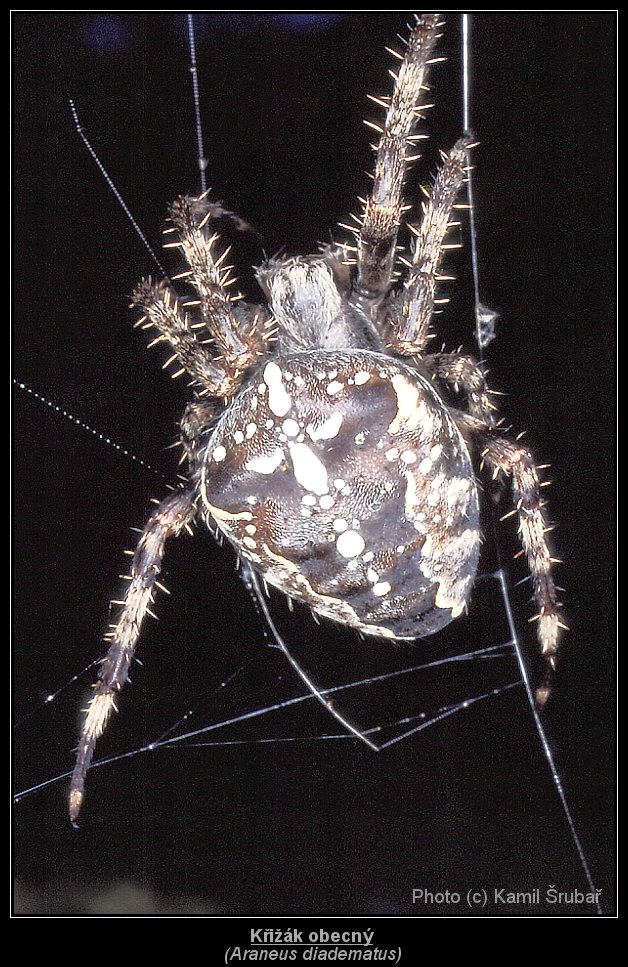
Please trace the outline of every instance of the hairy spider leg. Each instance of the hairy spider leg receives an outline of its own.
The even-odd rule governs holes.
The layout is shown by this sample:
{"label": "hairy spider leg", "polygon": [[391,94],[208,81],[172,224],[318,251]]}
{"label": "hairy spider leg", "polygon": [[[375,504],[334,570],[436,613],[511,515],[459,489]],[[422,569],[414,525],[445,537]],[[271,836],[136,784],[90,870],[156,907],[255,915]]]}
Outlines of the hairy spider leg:
{"label": "hairy spider leg", "polygon": [[491,395],[500,395],[488,388],[483,367],[474,358],[454,353],[439,353],[424,357],[422,361],[433,377],[446,383],[457,393],[463,392],[466,397],[470,415],[481,422],[486,428],[498,426],[502,422],[497,406],[490,400]]}
{"label": "hairy spider leg", "polygon": [[112,711],[116,709],[116,696],[128,679],[128,672],[144,617],[151,613],[150,608],[161,567],[167,539],[178,534],[189,525],[196,513],[197,490],[190,488],[176,491],[161,502],[146,524],[133,557],[127,592],[123,601],[113,603],[122,606],[118,618],[107,637],[112,642],[100,668],[99,676],[82,725],[76,761],[71,781],[69,799],[69,812],[71,821],[76,822],[83,802],[85,778],[91,762],[96,742],[102,733]]}
{"label": "hairy spider leg", "polygon": [[146,314],[136,323],[147,329],[155,326],[160,333],[150,345],[168,342],[174,351],[165,366],[177,361],[180,366],[174,376],[186,372],[191,375],[199,396],[212,396],[226,401],[232,397],[246,372],[258,356],[262,356],[269,334],[269,314],[257,306],[253,311],[242,302],[240,294],[231,295],[229,288],[235,281],[224,263],[230,249],[217,252],[218,234],[209,231],[210,221],[216,217],[217,206],[202,196],[198,198],[183,196],[173,203],[169,211],[172,225],[165,233],[176,232],[177,240],[166,245],[181,250],[189,267],[173,278],[189,282],[196,291],[199,299],[179,299],[169,282],[154,283],[150,278],[142,281],[134,290],[132,306],[141,309]]}
{"label": "hairy spider leg", "polygon": [[445,235],[452,225],[451,214],[466,176],[468,151],[472,144],[470,137],[460,138],[448,154],[443,154],[443,163],[437,174],[433,188],[423,206],[423,217],[418,227],[408,225],[414,237],[411,260],[399,259],[408,269],[404,284],[399,314],[394,320],[391,341],[392,348],[402,356],[419,356],[423,354],[432,335],[431,327],[436,299],[436,284],[439,279],[438,270],[444,251],[449,247],[444,244]]}
{"label": "hairy spider leg", "polygon": [[452,412],[455,421],[463,432],[467,431],[480,447],[482,459],[492,468],[495,478],[502,473],[511,476],[515,512],[519,519],[519,535],[530,569],[534,598],[539,611],[534,619],[537,624],[537,636],[546,664],[544,676],[536,690],[536,704],[542,708],[549,696],[557,660],[560,630],[567,628],[558,616],[561,608],[553,575],[553,565],[558,562],[552,557],[546,534],[553,528],[546,518],[541,492],[544,483],[540,481],[539,470],[529,450],[504,436],[498,429],[500,422],[497,408],[490,398],[492,394],[487,385],[482,367],[473,358],[452,354],[437,354],[426,359],[432,374],[466,396],[470,415]]}
{"label": "hairy spider leg", "polygon": [[[215,258],[217,236],[206,231],[217,206],[204,200],[182,197],[171,206],[170,216],[177,239],[174,245],[182,249],[190,268],[178,277],[189,279],[201,299],[182,301],[173,291],[170,281],[155,284],[148,278],[135,289],[132,306],[141,308],[145,314],[137,324],[145,328],[158,328],[159,334],[152,344],[167,342],[174,351],[165,366],[176,360],[181,365],[175,376],[187,371],[197,389],[197,400],[188,406],[182,422],[181,433],[185,455],[193,461],[195,454],[192,438],[213,416],[214,408],[209,401],[200,401],[198,397],[206,395],[226,401],[233,393],[268,336],[267,317],[261,312],[239,311],[228,292],[230,282],[229,269],[223,265],[227,250]],[[149,610],[167,539],[180,533],[195,516],[198,493],[195,485],[166,497],[146,524],[133,558],[127,594],[119,604],[122,610],[109,635],[111,646],[102,664],[97,684],[83,723],[70,790],[69,809],[72,822],[76,821],[83,801],[85,779],[97,740],[102,733],[115,704],[115,697],[125,683],[143,619]],[[194,322],[191,313],[200,304],[200,320]],[[222,355],[211,352],[217,344]]]}
{"label": "hairy spider leg", "polygon": [[530,572],[534,599],[539,611],[532,619],[537,624],[537,636],[545,662],[545,673],[535,692],[536,705],[542,708],[551,692],[552,681],[557,662],[560,632],[568,628],[560,618],[561,604],[558,600],[552,567],[560,561],[552,557],[547,535],[552,528],[546,517],[541,492],[543,486],[533,456],[528,449],[496,432],[494,427],[486,424],[480,419],[459,412],[453,415],[459,428],[475,439],[480,448],[482,460],[492,469],[495,480],[503,473],[511,477],[514,510],[519,522],[518,533]]}
{"label": "hairy spider leg", "polygon": [[434,62],[431,57],[441,23],[437,14],[426,14],[417,18],[408,39],[405,56],[391,51],[401,62],[397,73],[391,71],[394,81],[393,94],[387,98],[371,98],[387,110],[383,127],[367,121],[380,135],[377,147],[372,190],[364,202],[362,217],[357,219],[358,227],[351,229],[357,238],[357,275],[353,289],[352,302],[367,313],[378,304],[389,289],[393,277],[396,255],[396,241],[404,210],[402,192],[408,163],[416,161],[420,155],[410,153],[417,141],[427,136],[414,133],[425,107],[420,105],[421,94],[426,90],[425,82],[428,65]]}

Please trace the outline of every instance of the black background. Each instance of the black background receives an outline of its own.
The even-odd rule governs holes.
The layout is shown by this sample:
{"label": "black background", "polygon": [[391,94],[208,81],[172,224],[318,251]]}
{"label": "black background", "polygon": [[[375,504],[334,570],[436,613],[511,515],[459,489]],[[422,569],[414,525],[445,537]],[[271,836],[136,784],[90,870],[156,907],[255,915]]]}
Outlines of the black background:
{"label": "black background", "polygon": [[[15,861],[20,914],[199,912],[232,915],[465,915],[465,908],[412,906],[411,889],[584,889],[584,880],[522,689],[514,687],[376,755],[352,740],[220,746],[146,753],[91,772],[80,831],[65,818],[66,780],[20,798],[15,813]],[[549,492],[568,623],[556,689],[544,716],[565,788],[607,914],[613,911],[614,595],[614,15],[506,13],[473,17],[473,121],[481,145],[475,154],[482,297],[501,313],[497,339],[488,349],[490,376],[510,425],[522,430],[554,482]],[[127,298],[138,278],[155,269],[73,129],[67,99],[74,97],[87,133],[148,238],[158,247],[166,206],[179,192],[196,189],[195,150],[184,18],[172,15],[14,14],[14,376],[173,478],[177,455],[170,450],[187,391],[160,372],[161,358],[132,327]],[[266,251],[311,252],[368,188],[369,138],[361,117],[378,117],[364,94],[388,92],[388,54],[407,14],[347,14],[294,31],[269,14],[222,15],[197,18],[199,68],[209,181],[220,198],[259,230]],[[101,654],[99,641],[133,526],[141,526],[167,484],[23,392],[14,393],[14,480],[15,780],[18,791],[71,769],[79,708],[94,669],[46,705],[42,700]],[[234,570],[233,555],[201,531],[169,547],[164,574],[172,595],[158,600],[159,620],[144,632],[132,684],[96,753],[101,757],[139,748],[159,736],[191,708],[193,729],[302,691],[283,659],[265,646],[261,623]],[[401,649],[335,634],[298,613],[287,633],[305,664],[325,683],[347,681],[437,655],[439,648],[465,650],[503,640],[503,614],[479,584],[470,613],[439,639]],[[430,143],[407,188],[433,176],[439,148],[449,147],[460,134],[459,16],[450,15],[441,49],[450,59],[434,69]],[[460,276],[438,333],[448,348],[473,349],[466,227],[464,255],[447,263]],[[282,718],[214,736],[227,739],[320,735],[337,729],[311,701]],[[401,718],[396,692],[365,689],[350,713],[378,723]],[[523,903],[478,914],[591,916],[592,906],[535,907]],[[519,633],[531,657],[536,649],[525,585],[512,592]],[[262,259],[258,241],[235,238],[237,266]],[[505,560],[516,550],[513,521],[499,526]],[[449,702],[446,678],[440,680],[432,708]],[[512,584],[526,574],[520,561],[508,569]],[[241,284],[256,298],[252,275],[242,270]],[[468,695],[491,686],[477,684],[469,670]],[[488,540],[484,570],[492,568],[495,551]],[[415,706],[420,711],[423,682],[417,681]],[[219,684],[245,665],[228,687]]]}

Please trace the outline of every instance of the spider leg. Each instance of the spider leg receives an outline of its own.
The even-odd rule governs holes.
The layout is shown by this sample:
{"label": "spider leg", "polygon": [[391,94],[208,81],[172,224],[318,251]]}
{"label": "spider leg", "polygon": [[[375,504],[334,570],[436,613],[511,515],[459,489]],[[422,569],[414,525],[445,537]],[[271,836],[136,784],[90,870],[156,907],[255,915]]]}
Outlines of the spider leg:
{"label": "spider leg", "polygon": [[488,388],[482,366],[473,358],[453,353],[440,353],[431,355],[426,355],[422,362],[432,376],[449,384],[457,393],[461,391],[465,394],[470,415],[481,422],[486,427],[496,427],[499,423],[497,406],[490,400],[491,392]]}
{"label": "spider leg", "polygon": [[[174,278],[189,281],[199,296],[197,300],[179,299],[168,282],[153,283],[151,279],[144,279],[134,290],[132,306],[140,308],[145,314],[137,323],[145,328],[157,327],[160,334],[151,345],[166,341],[174,351],[165,366],[177,360],[181,367],[174,376],[186,371],[200,387],[199,393],[227,399],[232,396],[246,371],[263,351],[270,336],[268,315],[263,309],[253,310],[240,301],[240,294],[230,295],[229,288],[235,280],[229,276],[229,267],[223,264],[229,250],[217,253],[218,234],[207,231],[209,223],[216,215],[215,206],[203,199],[184,196],[176,200],[170,208],[170,220],[173,226],[166,231],[176,233],[178,240],[167,244],[181,250],[190,268]],[[218,355],[210,349],[210,345],[218,349]]]}
{"label": "spider leg", "polygon": [[532,620],[537,623],[537,637],[546,662],[544,675],[536,690],[536,702],[539,707],[543,706],[550,694],[558,653],[560,630],[567,627],[559,618],[561,605],[557,598],[557,591],[553,574],[553,565],[558,562],[552,557],[546,534],[552,529],[545,516],[538,471],[532,455],[528,449],[487,427],[482,421],[458,412],[454,418],[463,432],[468,431],[481,446],[481,458],[493,471],[494,479],[503,473],[511,476],[513,500],[519,521],[518,534],[529,566],[534,599],[539,611]]}
{"label": "spider leg", "polygon": [[392,74],[395,83],[392,96],[384,100],[373,99],[387,109],[383,127],[372,125],[381,134],[377,147],[372,191],[364,203],[362,218],[358,220],[359,228],[351,228],[357,239],[357,275],[354,285],[352,303],[368,312],[376,306],[389,288],[393,274],[397,236],[402,218],[403,206],[402,193],[407,163],[417,160],[418,155],[409,156],[407,149],[424,136],[413,133],[421,114],[420,97],[425,88],[426,74],[441,23],[437,14],[427,14],[417,18],[408,40],[405,56],[398,55],[401,61],[398,74]]}
{"label": "spider leg", "polygon": [[128,673],[143,620],[152,602],[167,539],[178,534],[194,518],[197,493],[194,488],[176,491],[161,502],[146,524],[133,557],[128,588],[119,616],[108,637],[112,642],[102,662],[94,694],[87,709],[81,732],[75,765],[71,781],[69,799],[69,812],[71,821],[76,822],[83,801],[85,780],[97,739],[102,734],[112,710],[116,709],[115,698],[127,680]]}
{"label": "spider leg", "polygon": [[183,448],[183,453],[180,463],[187,461],[192,474],[198,465],[203,444],[205,440],[205,433],[211,426],[220,411],[220,406],[217,400],[197,400],[187,404],[184,414],[180,424],[181,434],[180,442]]}
{"label": "spider leg", "polygon": [[423,206],[423,218],[419,228],[409,227],[415,236],[411,260],[401,260],[408,268],[399,312],[394,321],[391,344],[395,351],[403,355],[422,355],[431,336],[430,325],[435,303],[435,294],[439,265],[445,250],[444,239],[448,228],[452,225],[451,214],[460,190],[465,180],[467,168],[467,153],[471,145],[471,139],[465,137],[458,140],[450,152],[443,155],[443,163],[438,172],[432,191]]}

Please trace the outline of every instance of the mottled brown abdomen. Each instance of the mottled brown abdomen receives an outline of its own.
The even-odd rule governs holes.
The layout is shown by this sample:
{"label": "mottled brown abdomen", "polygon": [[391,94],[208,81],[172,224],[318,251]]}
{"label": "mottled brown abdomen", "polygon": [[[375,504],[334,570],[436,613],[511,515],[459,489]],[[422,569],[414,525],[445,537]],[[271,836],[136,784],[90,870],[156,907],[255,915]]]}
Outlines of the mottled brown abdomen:
{"label": "mottled brown abdomen", "polygon": [[477,490],[472,463],[464,440],[434,386],[411,365],[374,352],[354,350],[350,353],[303,352],[267,364],[219,420],[203,453],[199,470],[204,504],[213,521],[271,585],[309,605],[314,611],[371,634],[408,638],[432,634],[462,612],[476,573],[480,546]]}

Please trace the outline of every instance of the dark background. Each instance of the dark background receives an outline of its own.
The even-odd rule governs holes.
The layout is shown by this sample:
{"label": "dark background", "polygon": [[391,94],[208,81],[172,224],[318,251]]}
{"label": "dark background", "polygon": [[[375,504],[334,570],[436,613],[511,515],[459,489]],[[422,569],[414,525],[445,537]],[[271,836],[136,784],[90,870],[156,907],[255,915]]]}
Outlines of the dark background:
{"label": "dark background", "polygon": [[[67,99],[74,97],[85,130],[148,238],[158,247],[167,202],[198,185],[184,18],[159,14],[14,14],[14,376],[163,472],[162,480],[20,390],[14,393],[14,475],[15,785],[19,791],[71,769],[79,708],[95,670],[70,681],[103,652],[99,641],[133,535],[177,468],[171,444],[186,397],[185,385],[160,373],[161,357],[132,326],[127,294],[154,267],[73,129]],[[465,908],[412,906],[411,890],[586,888],[521,686],[475,705],[377,755],[353,740],[242,744],[144,753],[91,772],[80,831],[66,819],[66,779],[19,799],[13,828],[20,914],[200,912],[233,915],[465,915]],[[475,166],[482,299],[501,313],[497,339],[488,349],[490,376],[510,425],[522,430],[554,483],[549,492],[568,623],[555,690],[543,719],[606,913],[614,910],[614,284],[614,14],[524,14],[475,15],[473,22]],[[198,55],[209,183],[224,202],[257,228],[268,251],[311,252],[368,188],[369,136],[360,119],[378,116],[364,95],[389,91],[387,46],[408,18],[397,13],[300,17],[248,14],[197,17]],[[201,531],[168,548],[164,574],[172,595],[158,599],[159,618],[143,634],[132,681],[97,752],[99,758],[143,747],[193,708],[187,728],[197,728],[302,692],[283,658],[265,644],[262,624],[235,572],[232,553]],[[478,585],[470,615],[434,640],[402,648],[341,635],[299,613],[282,627],[304,665],[324,684],[344,682],[505,639],[503,609],[485,581]],[[413,676],[410,688],[362,688],[345,710],[362,724],[386,723],[516,679],[513,662],[475,662],[433,678]],[[449,62],[434,68],[430,142],[407,190],[434,175],[438,149],[449,147],[460,134],[459,16],[450,15],[442,45]],[[324,735],[337,727],[312,701],[208,737],[225,741]],[[438,333],[448,348],[473,349],[466,226],[464,255],[447,263],[460,275]],[[519,905],[477,914],[591,916],[591,905]],[[535,649],[526,585],[511,594],[518,629],[533,665]],[[237,266],[262,259],[256,237],[236,238]],[[503,558],[509,563],[516,545],[512,520],[499,526]],[[526,574],[518,561],[508,568],[512,585]],[[241,284],[256,299],[252,275],[242,270]],[[496,562],[489,536],[483,570]],[[49,705],[42,699],[68,682],[68,687]]]}

